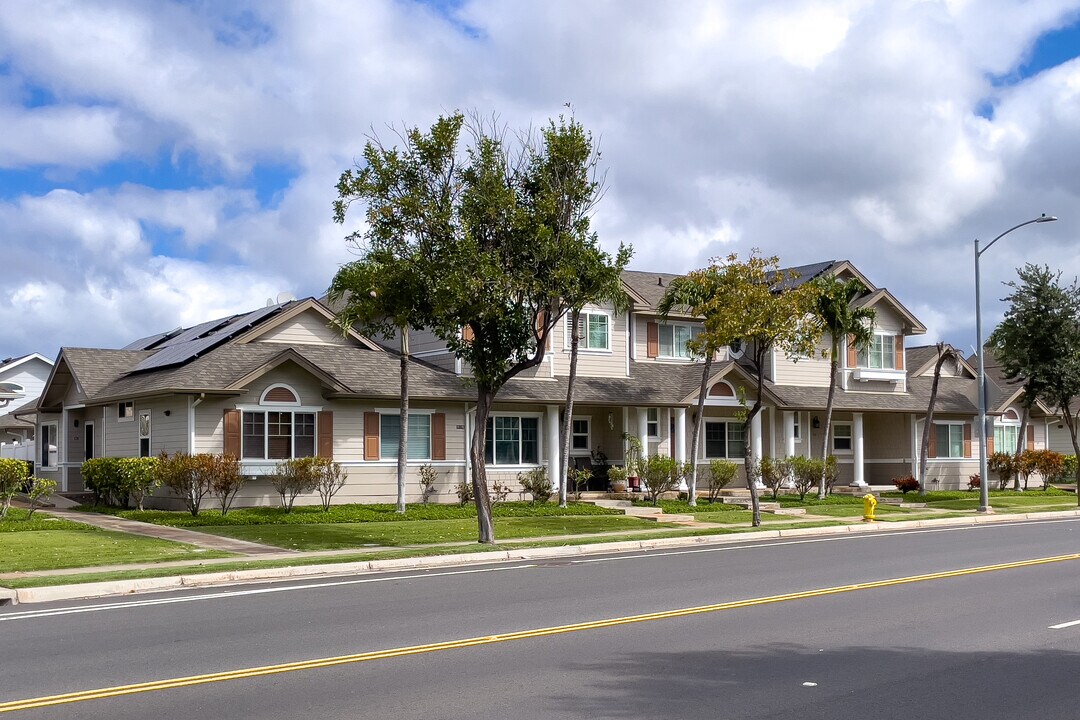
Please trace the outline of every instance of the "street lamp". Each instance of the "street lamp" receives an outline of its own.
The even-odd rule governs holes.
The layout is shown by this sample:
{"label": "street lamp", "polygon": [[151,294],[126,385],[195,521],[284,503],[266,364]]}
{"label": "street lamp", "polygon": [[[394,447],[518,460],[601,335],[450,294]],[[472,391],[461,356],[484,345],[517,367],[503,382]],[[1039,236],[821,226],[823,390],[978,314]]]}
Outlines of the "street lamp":
{"label": "street lamp", "polygon": [[988,498],[988,477],[987,452],[986,383],[984,361],[984,350],[981,320],[980,279],[980,256],[1004,236],[1020,228],[1030,224],[1056,221],[1058,217],[1042,214],[1040,217],[1023,222],[1007,230],[996,237],[980,250],[979,239],[974,239],[976,325],[978,364],[979,436],[980,446],[979,452],[980,480],[980,503],[978,513],[992,513]]}

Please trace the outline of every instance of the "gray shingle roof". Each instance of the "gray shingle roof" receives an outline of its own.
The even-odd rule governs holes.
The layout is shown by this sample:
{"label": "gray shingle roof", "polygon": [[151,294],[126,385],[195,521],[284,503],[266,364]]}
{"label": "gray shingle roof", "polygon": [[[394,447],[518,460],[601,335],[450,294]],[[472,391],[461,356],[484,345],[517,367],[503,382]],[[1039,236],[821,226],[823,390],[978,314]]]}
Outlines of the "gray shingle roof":
{"label": "gray shingle roof", "polygon": [[153,353],[145,351],[130,351],[106,349],[78,348],[65,347],[61,350],[63,356],[87,397],[92,398],[100,394],[104,388],[132,369],[143,359]]}
{"label": "gray shingle roof", "polygon": [[[625,270],[621,276],[624,283],[636,293],[648,301],[650,307],[655,309],[666,291],[672,280],[683,276],[678,274]],[[796,287],[817,277],[836,265],[838,261],[833,260],[788,268],[784,268],[779,271],[785,274],[791,273],[797,274],[798,278],[789,281],[786,277],[781,289],[788,289]]]}
{"label": "gray shingle roof", "polygon": [[[933,378],[908,378],[908,393],[846,392],[838,388],[834,400],[834,408],[838,410],[909,412],[926,412]],[[946,413],[975,414],[978,410],[976,398],[977,382],[970,378],[954,378],[942,377],[940,383],[934,412]],[[824,387],[810,387],[776,386],[769,382],[766,386],[779,397],[787,407],[802,409],[816,409],[826,407],[828,389]]]}

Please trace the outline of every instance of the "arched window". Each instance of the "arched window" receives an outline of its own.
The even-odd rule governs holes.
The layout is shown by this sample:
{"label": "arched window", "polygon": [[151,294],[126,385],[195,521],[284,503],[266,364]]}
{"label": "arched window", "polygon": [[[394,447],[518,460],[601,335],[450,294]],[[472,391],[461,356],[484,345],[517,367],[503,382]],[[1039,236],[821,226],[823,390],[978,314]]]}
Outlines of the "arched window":
{"label": "arched window", "polygon": [[993,451],[1011,453],[1016,452],[1020,422],[1020,415],[1016,409],[1009,407],[1002,416],[995,421],[993,437]]}
{"label": "arched window", "polygon": [[314,410],[294,411],[285,409],[291,407],[299,408],[301,404],[298,394],[293,388],[285,384],[276,384],[267,388],[260,397],[260,406],[266,406],[267,410],[245,409],[242,415],[242,459],[266,459],[273,460],[314,456],[316,451],[316,414]]}
{"label": "arched window", "polygon": [[283,384],[276,384],[266,389],[263,393],[260,399],[260,405],[299,405],[300,403],[298,395],[294,389],[287,385]]}
{"label": "arched window", "polygon": [[709,397],[728,398],[735,398],[735,392],[732,386],[727,381],[719,381],[710,388],[708,395]]}

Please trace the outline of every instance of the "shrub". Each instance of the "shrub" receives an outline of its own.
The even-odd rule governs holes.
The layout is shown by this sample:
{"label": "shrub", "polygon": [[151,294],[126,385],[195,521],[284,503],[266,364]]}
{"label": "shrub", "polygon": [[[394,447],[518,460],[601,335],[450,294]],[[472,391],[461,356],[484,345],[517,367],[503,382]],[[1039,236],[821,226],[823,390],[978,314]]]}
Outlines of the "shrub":
{"label": "shrub", "polygon": [[315,489],[319,495],[324,512],[328,512],[333,497],[346,483],[346,476],[340,464],[324,457],[314,457],[313,462],[313,468],[315,475]]}
{"label": "shrub", "polygon": [[92,493],[94,504],[113,504],[123,506],[127,506],[127,494],[123,488],[123,480],[118,458],[110,457],[100,457],[84,461],[81,466],[81,471],[84,487]]}
{"label": "shrub", "polygon": [[421,491],[421,501],[426,506],[437,493],[436,482],[437,484],[438,474],[434,467],[430,464],[425,464],[419,468],[419,483]]}
{"label": "shrub", "polygon": [[281,461],[275,467],[270,476],[270,482],[279,496],[282,507],[286,513],[291,512],[296,498],[299,494],[312,492],[317,488],[318,480],[314,462],[315,458],[294,458]]}
{"label": "shrub", "polygon": [[54,480],[33,477],[28,480],[27,494],[29,501],[29,511],[26,519],[30,520],[35,511],[45,503],[51,495],[56,491],[57,484]]}
{"label": "shrub", "polygon": [[473,492],[473,487],[470,480],[467,478],[458,483],[455,489],[460,505],[464,506],[473,502],[474,493]]}
{"label": "shrub", "polygon": [[839,477],[839,463],[835,455],[830,455],[826,457],[824,473],[826,490],[826,494],[831,494],[836,483]]}
{"label": "shrub", "polygon": [[715,503],[719,496],[719,491],[732,482],[738,473],[738,465],[733,462],[725,460],[713,460],[709,462],[708,471],[709,476],[708,491],[708,499],[710,503]]}
{"label": "shrub", "polygon": [[24,460],[6,459],[0,459],[0,519],[6,518],[12,498],[22,491],[29,476],[29,466]]}
{"label": "shrub", "polygon": [[493,483],[490,493],[490,498],[492,505],[504,503],[507,499],[511,491],[509,486],[502,483],[500,480],[496,479]]}
{"label": "shrub", "polygon": [[799,496],[799,500],[803,501],[810,489],[817,485],[826,469],[826,461],[816,458],[811,458],[795,456],[789,459],[794,487]]}
{"label": "shrub", "polygon": [[212,456],[209,467],[210,475],[209,480],[210,492],[218,497],[219,505],[223,516],[227,515],[236,496],[245,482],[245,478],[241,473],[241,467],[238,458],[229,454],[217,454]]}
{"label": "shrub", "polygon": [[979,473],[976,473],[969,476],[968,487],[969,490],[975,490],[981,488],[981,479]]}
{"label": "shrub", "polygon": [[920,484],[911,474],[899,477],[893,479],[892,482],[901,493],[905,495],[909,492],[919,490]]}
{"label": "shrub", "polygon": [[534,504],[543,504],[548,502],[554,490],[554,486],[548,475],[545,467],[537,467],[526,472],[518,473],[517,479],[523,490],[531,495]]}
{"label": "shrub", "polygon": [[171,455],[163,451],[158,460],[158,470],[162,485],[168,488],[183,499],[186,507],[193,517],[198,516],[203,498],[210,492],[209,482],[210,478],[205,455],[190,455],[181,451]]}
{"label": "shrub", "polygon": [[658,504],[659,496],[674,489],[678,486],[679,480],[686,470],[686,465],[678,462],[670,456],[658,454],[649,456],[639,462],[641,476],[647,485],[647,496],[654,507]]}
{"label": "shrub", "polygon": [[1025,450],[1014,457],[1014,465],[1017,475],[1022,476],[1024,480],[1023,488],[1027,490],[1029,477],[1032,473],[1036,472],[1038,468],[1039,456],[1040,451],[1029,450]]}
{"label": "shrub", "polygon": [[158,458],[146,457],[126,458],[118,459],[116,464],[122,488],[125,496],[125,507],[127,498],[134,500],[139,510],[143,510],[143,504],[145,497],[161,484],[160,469]]}
{"label": "shrub", "polygon": [[999,481],[998,490],[1004,490],[1017,473],[1017,464],[1015,461],[1015,456],[1010,453],[1004,452],[995,452],[990,455],[987,460],[989,470],[998,474]]}
{"label": "shrub", "polygon": [[771,458],[765,455],[760,461],[761,482],[771,490],[774,501],[777,497],[781,488],[793,480],[793,469],[792,464],[788,458]]}
{"label": "shrub", "polygon": [[1076,479],[1077,463],[1077,456],[1072,454],[1062,455],[1062,466],[1060,472],[1051,479],[1050,482],[1057,483],[1075,483]]}
{"label": "shrub", "polygon": [[592,477],[592,470],[588,468],[569,468],[567,473],[568,481],[572,484],[575,501],[580,501],[582,492],[586,488],[589,481]]}
{"label": "shrub", "polygon": [[616,485],[620,484],[624,487],[622,491],[626,491],[628,476],[628,472],[625,467],[613,466],[608,469],[607,477],[613,491]]}
{"label": "shrub", "polygon": [[1042,476],[1043,485],[1042,489],[1047,489],[1052,479],[1059,476],[1063,471],[1065,467],[1065,456],[1059,453],[1048,450],[1042,450],[1038,451],[1032,451],[1035,455],[1033,463],[1035,470]]}

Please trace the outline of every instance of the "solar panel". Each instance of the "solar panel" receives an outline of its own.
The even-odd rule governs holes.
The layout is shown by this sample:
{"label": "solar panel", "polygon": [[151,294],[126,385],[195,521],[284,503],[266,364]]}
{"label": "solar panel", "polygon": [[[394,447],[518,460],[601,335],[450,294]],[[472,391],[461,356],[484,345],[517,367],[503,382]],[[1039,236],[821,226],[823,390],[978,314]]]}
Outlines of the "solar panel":
{"label": "solar panel", "polygon": [[187,329],[165,342],[161,344],[162,348],[179,345],[199,338],[223,326],[237,316],[230,316],[225,318],[220,318],[202,323]]}
{"label": "solar panel", "polygon": [[153,335],[138,339],[121,348],[121,350],[128,351],[139,351],[146,350],[153,347],[156,343],[167,336],[166,332]]}
{"label": "solar panel", "polygon": [[[143,360],[134,368],[135,372],[183,364],[223,343],[243,330],[281,309],[281,306],[268,306],[234,318],[218,331],[204,337],[199,337],[177,344],[171,342],[164,344],[160,350],[152,356]],[[202,324],[206,326],[222,322],[218,320]],[[197,328],[193,328],[181,335],[189,334]]]}

